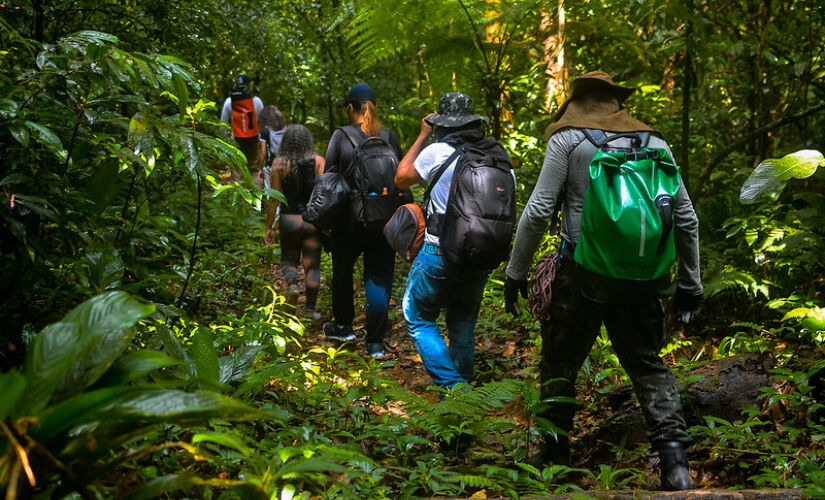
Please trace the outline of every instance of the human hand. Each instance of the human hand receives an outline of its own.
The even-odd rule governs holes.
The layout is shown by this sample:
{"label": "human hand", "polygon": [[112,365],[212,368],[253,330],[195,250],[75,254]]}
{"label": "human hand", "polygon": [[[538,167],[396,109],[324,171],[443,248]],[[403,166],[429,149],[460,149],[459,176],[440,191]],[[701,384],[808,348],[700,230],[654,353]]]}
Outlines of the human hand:
{"label": "human hand", "polygon": [[437,113],[430,113],[421,120],[421,125],[420,136],[428,137],[432,134],[433,130],[433,126],[429,123],[428,124],[428,120]]}
{"label": "human hand", "polygon": [[275,233],[274,228],[270,228],[272,227],[266,229],[265,238],[265,244],[270,248],[274,248],[274,241]]}
{"label": "human hand", "polygon": [[522,313],[519,307],[518,300],[519,293],[521,294],[522,298],[527,299],[528,295],[528,285],[527,280],[519,280],[508,277],[506,277],[504,287],[505,311],[511,314],[515,317],[520,317]]}
{"label": "human hand", "polygon": [[701,314],[703,307],[703,293],[692,294],[678,287],[674,298],[674,302],[678,310],[679,317],[684,324],[687,325],[694,321]]}

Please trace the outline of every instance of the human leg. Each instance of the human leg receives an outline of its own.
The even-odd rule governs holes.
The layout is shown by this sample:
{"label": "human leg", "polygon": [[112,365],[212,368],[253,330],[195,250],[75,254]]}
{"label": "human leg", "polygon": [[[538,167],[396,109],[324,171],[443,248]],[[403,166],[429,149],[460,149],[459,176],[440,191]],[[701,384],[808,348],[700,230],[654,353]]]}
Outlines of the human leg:
{"label": "human leg", "polygon": [[611,307],[606,324],[612,342],[621,363],[631,379],[648,426],[648,436],[653,448],[659,452],[662,475],[662,489],[680,490],[693,488],[693,481],[690,476],[684,448],[690,441],[681,412],[681,399],[672,373],[658,354],[665,341],[665,335],[662,306],[659,300],[653,296],[630,304],[620,304]]}
{"label": "human leg", "polygon": [[[551,319],[541,322],[542,343],[540,368],[541,394],[543,400],[552,400],[544,409],[539,411],[539,416],[547,420],[564,433],[569,433],[573,427],[575,388],[576,377],[593,344],[601,326],[601,306],[585,298],[580,292],[577,276],[577,263],[564,257],[560,262],[552,288]],[[566,435],[554,435],[548,430],[541,450],[543,462],[569,464],[569,441]]]}
{"label": "human leg", "polygon": [[461,382],[469,382],[458,371],[453,361],[440,329],[436,321],[443,303],[443,292],[447,278],[443,264],[442,257],[428,252],[434,247],[426,243],[412,265],[407,282],[407,286],[402,305],[405,320],[410,334],[415,341],[416,347],[425,367],[436,385],[449,388]]}
{"label": "human leg", "polygon": [[342,227],[333,229],[331,237],[333,273],[332,284],[332,305],[334,320],[340,325],[346,325],[351,327],[354,317],[353,276],[355,263],[362,250],[358,237],[351,232],[346,219],[342,221]]}
{"label": "human leg", "polygon": [[485,269],[472,269],[452,270],[448,268],[449,282],[449,290],[445,293],[446,305],[445,317],[448,334],[450,356],[458,372],[467,382],[471,382],[473,378],[475,343],[474,331],[485,286],[489,272]]}
{"label": "human leg", "polygon": [[297,267],[299,263],[302,241],[302,221],[300,215],[290,214],[281,214],[279,225],[279,229],[281,248],[281,268],[288,286],[290,290],[290,294],[298,292],[298,280]]}
{"label": "human leg", "polygon": [[367,332],[365,340],[367,344],[382,343],[387,330],[389,305],[394,271],[395,253],[380,231],[364,231],[364,275],[366,306],[366,328]]}
{"label": "human leg", "polygon": [[314,225],[303,222],[302,227],[303,238],[302,251],[302,263],[304,267],[305,275],[306,305],[306,309],[312,311],[316,308],[317,300],[320,285],[321,269],[320,271],[321,249],[321,245]]}

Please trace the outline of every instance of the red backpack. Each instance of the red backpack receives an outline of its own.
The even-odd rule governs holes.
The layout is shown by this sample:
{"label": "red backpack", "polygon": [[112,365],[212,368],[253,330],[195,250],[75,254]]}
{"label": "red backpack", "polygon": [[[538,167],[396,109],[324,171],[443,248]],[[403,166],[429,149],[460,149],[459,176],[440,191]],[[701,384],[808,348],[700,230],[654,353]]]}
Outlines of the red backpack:
{"label": "red backpack", "polygon": [[253,96],[244,91],[233,90],[230,94],[231,102],[231,123],[233,131],[234,138],[247,138],[258,137],[259,132]]}

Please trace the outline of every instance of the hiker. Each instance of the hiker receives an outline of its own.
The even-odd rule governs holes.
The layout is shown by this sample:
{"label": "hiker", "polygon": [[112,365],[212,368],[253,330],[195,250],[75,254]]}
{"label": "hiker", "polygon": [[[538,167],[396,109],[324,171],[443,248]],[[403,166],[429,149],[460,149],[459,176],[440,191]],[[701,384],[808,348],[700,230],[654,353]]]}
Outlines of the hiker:
{"label": "hiker", "polygon": [[[325,159],[316,154],[314,139],[310,131],[304,125],[290,125],[285,128],[278,155],[273,163],[270,179],[272,188],[282,193],[286,200],[280,211],[279,224],[282,270],[289,288],[287,298],[288,303],[296,305],[299,292],[297,268],[300,262],[303,266],[305,275],[305,294],[306,298],[303,315],[314,320],[320,319],[321,315],[316,310],[320,281],[321,244],[315,226],[303,221],[302,214],[308,200],[316,179],[323,172]],[[271,249],[274,245],[274,230],[273,226],[278,200],[273,200],[267,205],[265,242]]]}
{"label": "hiker", "polygon": [[[332,288],[332,304],[334,320],[325,324],[323,330],[325,337],[330,340],[344,342],[355,340],[352,324],[354,319],[353,274],[356,260],[363,253],[363,270],[366,304],[366,329],[365,348],[368,355],[378,357],[385,355],[383,342],[388,325],[388,314],[395,260],[395,253],[383,236],[381,230],[382,226],[366,227],[356,208],[367,208],[357,200],[357,207],[352,201],[340,210],[342,214],[331,230],[331,248],[333,269]],[[354,192],[359,181],[355,176],[355,163],[357,150],[368,137],[381,137],[386,150],[382,153],[391,162],[392,174],[387,182],[392,183],[398,159],[403,155],[397,136],[383,125],[379,119],[375,93],[371,87],[364,83],[358,83],[350,89],[345,101],[345,107],[351,124],[339,128],[331,136],[327,150],[325,173],[334,172],[343,176]]]}
{"label": "hiker", "polygon": [[[436,385],[449,389],[460,383],[472,383],[475,346],[474,331],[485,285],[490,271],[506,257],[515,220],[515,182],[509,157],[501,145],[492,138],[486,137],[481,125],[488,122],[488,118],[474,113],[472,99],[459,91],[441,95],[437,112],[422,119],[419,136],[399,164],[396,185],[403,188],[425,181],[430,185],[428,206],[422,207],[427,212],[424,242],[410,270],[403,302],[403,315],[425,367]],[[457,263],[450,260],[443,245],[449,229],[444,225],[454,216],[448,213],[448,206],[457,203],[460,196],[454,189],[456,173],[463,156],[471,154],[465,149],[470,144],[504,165],[504,190],[510,196],[505,202],[505,211],[511,211],[511,220],[499,258],[484,264],[475,264],[463,256],[456,256]],[[449,347],[445,342],[440,328],[436,321],[442,309],[446,311],[446,324]],[[424,147],[432,134],[436,141]],[[491,242],[486,242],[486,246],[496,246]]]}
{"label": "hiker", "polygon": [[[229,125],[234,139],[238,147],[247,159],[247,167],[255,183],[260,183],[260,172],[263,159],[261,153],[261,142],[259,135],[258,121],[257,117],[263,109],[263,104],[260,98],[253,95],[254,83],[246,74],[239,74],[235,79],[230,95],[224,102],[221,114],[221,120]],[[239,180],[241,176],[239,171],[233,167],[231,177],[233,181]]]}
{"label": "hiker", "polygon": [[[505,292],[506,310],[515,316],[521,316],[517,294],[527,299],[527,278],[534,252],[543,239],[546,226],[561,205],[561,250],[556,262],[548,320],[541,320],[542,349],[540,367],[542,399],[575,396],[575,378],[604,323],[618,358],[631,379],[647,423],[650,443],[660,456],[662,490],[680,490],[693,488],[684,447],[690,441],[681,412],[681,402],[673,374],[658,355],[667,339],[660,299],[670,284],[670,267],[678,256],[675,303],[687,324],[701,311],[703,288],[700,282],[698,220],[667,144],[659,134],[627,113],[622,104],[635,89],[616,85],[608,74],[596,70],[573,80],[571,95],[555,115],[555,122],[548,127],[546,155],[541,173],[519,221],[512,254],[506,271]],[[639,207],[634,207],[634,225],[646,247],[640,249],[639,239],[629,242],[631,253],[626,262],[614,261],[628,268],[615,274],[629,276],[661,265],[654,279],[611,278],[608,271],[595,272],[596,262],[627,242],[609,232],[618,228],[618,223],[599,224],[588,211],[610,200],[587,197],[594,188],[621,186],[616,169],[591,179],[605,164],[598,161],[611,161],[611,148],[630,159],[631,153],[621,153],[644,145],[645,140],[650,148],[658,148],[669,156],[655,175],[660,180],[675,179],[673,194],[664,195],[663,214],[651,215],[645,226],[639,226]],[[570,449],[567,435],[546,436],[540,451],[542,462],[570,464]],[[575,408],[572,403],[556,402],[540,414],[566,433],[571,432]],[[672,239],[663,228],[661,242],[673,256],[673,261],[657,262],[656,240],[651,251],[643,232],[646,227],[652,234],[658,225],[663,227],[672,222]],[[637,265],[635,251],[640,258],[654,259]],[[590,244],[603,238],[601,245]]]}
{"label": "hiker", "polygon": [[270,189],[271,166],[278,155],[286,124],[283,114],[276,106],[268,105],[263,108],[258,118],[261,143],[261,153],[264,160],[261,175],[265,189]]}

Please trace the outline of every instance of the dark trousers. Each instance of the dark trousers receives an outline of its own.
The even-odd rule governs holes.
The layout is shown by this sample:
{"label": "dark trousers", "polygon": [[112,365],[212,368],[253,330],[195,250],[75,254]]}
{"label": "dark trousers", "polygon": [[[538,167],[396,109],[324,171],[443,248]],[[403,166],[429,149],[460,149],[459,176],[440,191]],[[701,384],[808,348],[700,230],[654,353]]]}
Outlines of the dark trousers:
{"label": "dark trousers", "polygon": [[387,329],[389,304],[394,271],[395,253],[380,230],[367,230],[351,217],[347,217],[332,230],[331,243],[333,269],[332,290],[333,315],[338,324],[351,325],[354,319],[353,275],[355,262],[363,252],[364,258],[364,279],[366,302],[366,342],[382,342]]}
{"label": "dark trousers", "polygon": [[[631,379],[648,426],[648,438],[652,444],[668,441],[690,442],[681,413],[681,402],[673,374],[658,355],[666,340],[661,302],[653,291],[646,294],[632,293],[606,301],[590,299],[581,292],[591,287],[585,284],[585,272],[570,258],[562,257],[552,287],[551,320],[541,322],[542,344],[542,357],[540,368],[542,387],[542,399],[561,396],[574,398],[576,376],[592,347],[603,322],[621,364]],[[540,415],[568,433],[573,428],[574,405],[569,403],[551,403],[549,408]]]}

